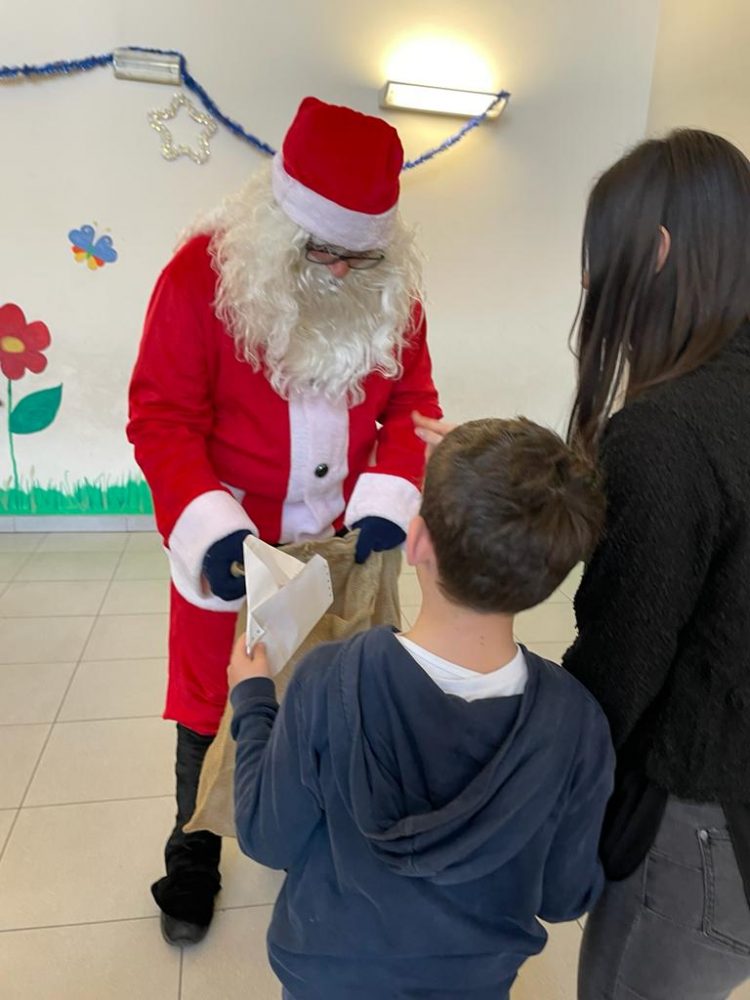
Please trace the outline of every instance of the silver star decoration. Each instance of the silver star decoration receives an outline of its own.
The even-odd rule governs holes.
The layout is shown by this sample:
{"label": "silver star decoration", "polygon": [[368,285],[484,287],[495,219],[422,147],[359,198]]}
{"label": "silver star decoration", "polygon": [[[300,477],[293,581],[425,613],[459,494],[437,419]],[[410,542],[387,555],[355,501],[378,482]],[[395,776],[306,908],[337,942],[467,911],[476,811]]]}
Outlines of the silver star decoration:
{"label": "silver star decoration", "polygon": [[[187,156],[197,164],[204,164],[210,157],[210,140],[217,130],[217,122],[209,115],[202,112],[182,93],[176,93],[167,109],[149,111],[148,117],[151,127],[159,133],[162,142],[161,151],[164,158],[172,161],[181,156]],[[171,132],[166,123],[174,119],[183,106],[193,121],[202,126],[197,141],[197,148],[185,145],[176,145]]]}

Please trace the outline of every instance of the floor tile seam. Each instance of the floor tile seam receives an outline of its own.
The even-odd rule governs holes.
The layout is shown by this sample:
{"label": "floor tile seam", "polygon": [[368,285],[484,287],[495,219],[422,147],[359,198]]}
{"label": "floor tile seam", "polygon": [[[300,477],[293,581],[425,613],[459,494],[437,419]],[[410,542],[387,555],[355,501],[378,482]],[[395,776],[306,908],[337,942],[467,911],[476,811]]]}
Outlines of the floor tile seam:
{"label": "floor tile seam", "polygon": [[[101,617],[123,617],[121,616],[102,616],[102,610],[106,603],[113,585],[115,581],[115,577],[122,563],[126,553],[129,539],[126,539],[125,544],[120,552],[112,574],[105,590],[95,617],[94,628]],[[90,634],[83,648],[75,671],[74,676],[78,671],[82,662],[84,662],[85,653],[91,639],[91,634]],[[60,710],[63,708],[61,702]]]}
{"label": "floor tile seam", "polygon": [[0,849],[0,868],[2,865],[3,857],[7,848],[11,838],[20,813],[20,807],[10,807],[15,809],[15,813],[5,838],[5,841]]}
{"label": "floor tile seam", "polygon": [[[61,726],[71,724],[79,724],[91,722],[96,723],[136,721],[150,719],[162,720],[163,716],[158,713],[144,715],[120,716],[87,717],[58,719],[56,721],[46,720],[35,722],[0,722],[0,729],[15,727],[27,727],[43,725],[56,725]],[[0,665],[0,674],[2,671],[2,665]]]}
{"label": "floor tile seam", "polygon": [[[98,613],[90,612],[90,613],[34,615],[0,615],[0,621],[28,622],[33,621],[66,620],[78,618],[79,619],[94,619],[99,617]],[[73,659],[69,659],[63,662],[77,662]]]}
{"label": "floor tile seam", "polygon": [[[86,653],[91,640],[92,635],[98,621],[103,617],[115,617],[120,618],[125,616],[103,616],[101,612],[106,602],[116,578],[117,573],[123,562],[128,546],[128,539],[119,554],[112,573],[110,577],[102,598],[90,632],[82,648],[81,653],[76,666],[71,677],[71,681],[63,699],[59,707],[57,714],[58,718],[67,697],[68,692],[83,662],[92,662],[86,659]],[[153,657],[128,657],[128,659],[149,659]]]}
{"label": "floor tile seam", "polygon": [[99,656],[90,659],[83,657],[80,662],[79,666],[85,663],[109,663],[123,661],[139,661],[159,659],[163,660],[166,659],[166,651],[161,653],[139,654],[137,655],[133,654],[125,656],[114,656],[110,658],[103,656]]}
{"label": "floor tile seam", "polygon": [[104,583],[109,582],[110,576],[104,576],[92,577],[88,576],[84,577],[69,577],[42,578],[38,578],[21,580],[14,578],[11,582],[15,583],[34,584],[67,583],[67,584],[80,583]]}
{"label": "floor tile seam", "polygon": [[17,581],[18,576],[23,570],[34,555],[36,554],[37,550],[35,549],[27,553],[20,553],[26,557],[20,561],[21,562],[9,581],[5,581],[9,584]]}
{"label": "floor tile seam", "polygon": [[131,923],[157,920],[159,916],[157,912],[152,915],[132,917],[121,917],[102,920],[78,921],[40,925],[35,925],[10,928],[0,928],[0,935],[38,931],[57,930],[65,928],[103,926],[112,924]]}
{"label": "floor tile seam", "polygon": [[163,611],[155,611],[131,612],[133,611],[97,613],[97,618],[113,618],[136,617],[147,617],[168,616],[168,610]]}
{"label": "floor tile seam", "polygon": [[19,806],[23,808],[49,743],[53,730],[76,675],[80,666],[81,660],[90,640],[98,617],[93,615],[88,632],[81,647],[81,653],[73,670],[58,705],[57,711],[48,731],[27,784]]}
{"label": "floor tile seam", "polygon": [[113,804],[126,802],[153,801],[162,799],[171,800],[175,797],[173,792],[166,792],[157,794],[126,796],[120,796],[108,798],[100,798],[79,800],[36,803],[25,803],[17,808],[21,811],[29,811],[42,809],[63,808],[104,804]]}
{"label": "floor tile seam", "polygon": [[[108,663],[120,661],[166,659],[166,653],[151,653],[153,654],[105,657],[99,656],[89,659],[82,654],[80,659],[60,661],[69,664],[74,663],[76,667],[86,663]],[[44,665],[56,661],[44,660],[23,660],[15,659],[7,664],[0,661],[0,671],[5,666],[27,666]],[[79,616],[83,617],[91,617],[95,623],[99,616]],[[87,635],[85,642],[88,643],[90,635]],[[124,616],[111,616],[120,618]],[[165,613],[164,617],[169,617]]]}
{"label": "floor tile seam", "polygon": [[66,547],[64,548],[37,548],[34,552],[38,555],[64,556],[95,555],[120,555],[125,549],[92,547],[94,548],[83,547],[79,548],[73,547]]}
{"label": "floor tile seam", "polygon": [[[30,722],[0,722],[0,730],[14,728],[30,728],[36,726],[50,726],[54,724],[52,719],[42,720],[44,721]],[[44,665],[46,664],[18,664],[18,666],[25,666]],[[0,665],[0,672],[2,672],[3,667],[8,665]]]}
{"label": "floor tile seam", "polygon": [[276,901],[276,897],[273,899],[265,902],[250,904],[240,904],[223,906],[217,903],[215,907],[216,912],[231,912],[245,910],[251,910],[265,907],[269,908],[273,907]]}
{"label": "floor tile seam", "polygon": [[[41,553],[40,548],[53,533],[47,533],[36,549],[29,553],[29,557],[16,572],[12,582],[43,583],[58,583],[105,582],[111,583],[121,563],[125,550],[125,546],[118,552],[112,552],[92,550],[60,550]],[[117,555],[118,557],[109,576],[92,579],[67,578],[58,578],[51,580],[40,579],[23,581],[18,579],[19,575],[25,568],[33,555],[42,555],[62,556],[93,555]]]}
{"label": "floor tile seam", "polygon": [[[0,554],[5,555],[10,555],[15,554],[26,555],[38,553],[40,547],[43,543],[47,536],[43,535],[41,539],[37,539],[32,548],[5,548],[0,543]],[[30,533],[24,532],[18,532],[12,531],[10,532],[0,531],[0,539],[9,538],[14,538]]]}
{"label": "floor tile seam", "polygon": [[[93,611],[86,613],[76,612],[48,614],[5,614],[0,610],[0,621],[47,621],[51,619],[59,620],[64,619],[98,617],[98,613]],[[3,594],[0,594],[1,599]],[[70,660],[68,662],[74,662]]]}
{"label": "floor tile seam", "polygon": [[[47,924],[0,928],[0,935],[9,935],[30,932],[54,930],[69,928],[80,928],[152,921],[160,919],[158,911],[150,915],[118,917],[108,919],[84,920]],[[224,907],[216,906],[216,912],[227,913],[273,907],[274,900],[267,902],[252,904],[233,905]]]}
{"label": "floor tile seam", "polygon": [[[29,553],[22,553],[30,555],[38,553],[40,548],[50,536],[51,532],[41,532],[39,538],[33,543],[34,547],[27,552]],[[29,532],[10,532],[11,536],[25,534],[29,534]]]}
{"label": "floor tile seam", "polygon": [[[138,722],[144,719],[158,719],[160,722],[164,717],[159,712],[155,712],[150,715],[108,715],[96,716],[96,718],[64,719],[59,719],[53,724],[57,726],[80,725],[84,722]],[[47,724],[43,722],[33,723],[35,722],[10,722],[4,723],[0,722],[0,730],[5,725],[12,726],[16,725],[21,726],[32,726],[36,725],[43,726]],[[96,662],[91,659],[91,663]],[[110,662],[106,660],[102,662]],[[112,660],[113,663],[117,661]]]}
{"label": "floor tile seam", "polygon": [[132,611],[115,612],[109,611],[98,616],[100,618],[116,618],[118,619],[135,616],[142,617],[149,617],[168,616],[168,610],[163,611],[148,611],[130,612]]}

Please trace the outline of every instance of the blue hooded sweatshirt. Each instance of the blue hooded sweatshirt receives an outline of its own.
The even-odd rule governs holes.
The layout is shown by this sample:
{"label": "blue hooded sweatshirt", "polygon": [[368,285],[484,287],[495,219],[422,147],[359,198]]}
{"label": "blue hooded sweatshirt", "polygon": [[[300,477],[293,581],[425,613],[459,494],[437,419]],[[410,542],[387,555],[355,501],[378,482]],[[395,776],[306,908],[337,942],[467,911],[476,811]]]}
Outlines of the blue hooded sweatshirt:
{"label": "blue hooded sweatshirt", "polygon": [[269,957],[275,972],[295,1000],[399,1000],[403,998],[505,1000],[522,961],[543,949],[547,935],[538,920],[563,921],[578,917],[592,905],[603,883],[597,850],[604,809],[612,787],[613,755],[607,722],[595,701],[570,674],[525,650],[529,677],[523,695],[467,702],[440,690],[387,628],[377,628],[346,641],[317,647],[298,667],[279,709],[272,680],[247,679],[234,688],[232,733],[236,741],[235,803],[238,839],[243,852],[263,865],[287,871],[268,932]]}

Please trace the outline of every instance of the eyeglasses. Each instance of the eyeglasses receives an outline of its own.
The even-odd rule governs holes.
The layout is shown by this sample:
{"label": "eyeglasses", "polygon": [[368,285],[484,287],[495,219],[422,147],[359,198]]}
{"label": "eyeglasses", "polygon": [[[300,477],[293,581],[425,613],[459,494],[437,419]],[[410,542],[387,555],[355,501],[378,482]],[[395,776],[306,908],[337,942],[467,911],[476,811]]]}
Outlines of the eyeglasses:
{"label": "eyeglasses", "polygon": [[342,253],[335,249],[330,247],[309,242],[305,249],[305,256],[307,260],[313,263],[330,266],[340,262],[345,262],[351,269],[358,270],[370,269],[381,263],[385,258],[385,253],[374,251],[360,254],[348,253]]}

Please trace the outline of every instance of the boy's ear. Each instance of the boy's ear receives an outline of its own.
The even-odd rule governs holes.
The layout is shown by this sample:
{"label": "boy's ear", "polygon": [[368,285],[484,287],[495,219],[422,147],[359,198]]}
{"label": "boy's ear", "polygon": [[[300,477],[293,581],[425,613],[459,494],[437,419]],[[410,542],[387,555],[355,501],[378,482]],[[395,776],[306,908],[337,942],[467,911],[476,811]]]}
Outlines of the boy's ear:
{"label": "boy's ear", "polygon": [[422,517],[418,515],[412,519],[408,527],[405,548],[408,565],[417,566],[434,558],[432,542],[427,526]]}

